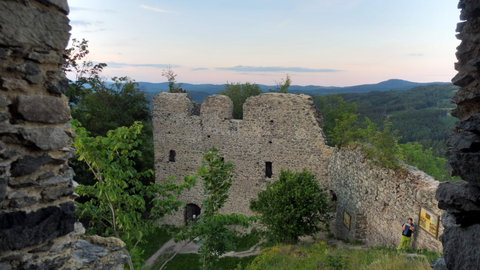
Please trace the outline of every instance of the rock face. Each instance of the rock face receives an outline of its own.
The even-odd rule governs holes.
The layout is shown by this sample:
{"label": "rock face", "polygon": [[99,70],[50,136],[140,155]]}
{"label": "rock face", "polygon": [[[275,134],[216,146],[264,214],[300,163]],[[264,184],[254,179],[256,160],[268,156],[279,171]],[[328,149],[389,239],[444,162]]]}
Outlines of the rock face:
{"label": "rock face", "polygon": [[[398,175],[388,170],[372,166],[357,149],[343,149],[339,151],[326,145],[320,121],[311,97],[303,95],[269,93],[249,98],[244,105],[244,120],[232,119],[233,102],[226,96],[216,95],[208,97],[201,106],[199,115],[195,113],[195,106],[186,94],[161,93],[155,98],[153,115],[156,170],[156,178],[160,183],[174,174],[180,180],[186,175],[195,173],[200,166],[204,153],[213,147],[218,148],[228,161],[235,163],[235,175],[228,199],[222,211],[229,213],[233,212],[251,215],[249,204],[266,185],[276,179],[281,169],[300,171],[307,169],[314,172],[320,184],[328,188],[336,200],[337,205],[334,231],[338,237],[351,240],[360,239],[371,245],[397,246],[400,239],[401,225],[409,217],[417,218],[421,207],[427,208],[438,216],[443,212],[436,207],[435,193],[439,182],[413,168],[405,175]],[[183,198],[188,204],[183,211],[178,212],[167,220],[168,223],[183,224],[194,213],[201,213],[201,204],[203,197],[201,185],[185,193]],[[436,236],[419,230],[414,242],[415,247],[441,251],[441,244]],[[348,229],[344,224],[344,213],[350,214],[350,225]],[[392,233],[392,228],[396,228],[396,233]]]}
{"label": "rock face", "polygon": [[[440,208],[448,210],[443,219],[445,232],[442,238],[444,249],[444,259],[446,267],[451,270],[469,270],[480,269],[480,210],[480,65],[480,45],[478,37],[480,36],[480,2],[475,0],[460,0],[458,7],[461,9],[460,22],[457,27],[458,37],[461,41],[456,54],[458,61],[455,66],[458,73],[451,81],[460,87],[453,100],[458,105],[452,114],[460,119],[454,134],[449,139],[447,156],[452,169],[452,174],[462,177],[465,181],[453,183],[442,183],[437,193]],[[434,269],[444,269],[439,266]]]}
{"label": "rock face", "polygon": [[129,259],[121,241],[98,237],[94,239],[85,236],[81,224],[75,224],[75,212],[73,188],[73,171],[68,165],[68,158],[73,155],[71,145],[72,140],[68,122],[70,118],[70,112],[66,98],[63,94],[67,81],[61,68],[63,63],[63,54],[69,38],[68,5],[66,0],[2,0],[0,4],[0,269],[123,269],[123,264]]}

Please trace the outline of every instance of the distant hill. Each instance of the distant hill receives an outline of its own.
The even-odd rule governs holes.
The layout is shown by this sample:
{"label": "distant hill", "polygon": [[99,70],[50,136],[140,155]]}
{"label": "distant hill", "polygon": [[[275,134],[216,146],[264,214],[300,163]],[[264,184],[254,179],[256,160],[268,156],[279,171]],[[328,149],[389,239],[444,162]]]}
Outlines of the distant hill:
{"label": "distant hill", "polygon": [[[375,91],[401,91],[408,90],[420,86],[425,86],[437,84],[448,84],[450,83],[442,82],[420,83],[396,79],[392,79],[375,84],[368,84],[344,87],[324,86],[320,86],[310,85],[306,86],[292,85],[289,90],[290,93],[300,93],[312,95],[325,95],[345,93],[363,93]],[[216,94],[224,89],[225,85],[213,84],[196,84],[182,83],[181,86],[190,93],[194,101],[201,103],[204,99],[210,95]],[[140,89],[146,92],[149,97],[153,97],[156,93],[167,91],[168,89],[168,82],[159,83],[139,82]],[[259,85],[263,92],[267,92],[271,90],[275,90],[278,86],[270,85],[263,85]]]}

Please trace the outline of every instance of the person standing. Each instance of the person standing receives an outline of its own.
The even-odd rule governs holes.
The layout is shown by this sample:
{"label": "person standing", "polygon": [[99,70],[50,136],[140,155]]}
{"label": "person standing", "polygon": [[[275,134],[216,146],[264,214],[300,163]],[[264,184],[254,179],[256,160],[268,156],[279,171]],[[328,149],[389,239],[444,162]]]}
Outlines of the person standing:
{"label": "person standing", "polygon": [[415,229],[415,225],[413,224],[413,220],[412,218],[408,218],[407,222],[403,223],[402,228],[402,236],[400,244],[397,248],[397,250],[405,250],[410,248],[412,234],[414,233]]}

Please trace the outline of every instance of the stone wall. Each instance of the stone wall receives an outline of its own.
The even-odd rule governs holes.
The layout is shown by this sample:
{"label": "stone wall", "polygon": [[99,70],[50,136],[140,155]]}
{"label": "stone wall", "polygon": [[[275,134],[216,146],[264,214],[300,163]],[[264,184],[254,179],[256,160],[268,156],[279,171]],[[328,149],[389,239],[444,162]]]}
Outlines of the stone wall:
{"label": "stone wall", "polygon": [[[455,66],[458,73],[451,81],[460,87],[453,100],[458,105],[452,114],[460,120],[453,135],[450,136],[448,143],[449,149],[447,154],[453,175],[461,176],[465,181],[461,181],[441,184],[437,193],[440,208],[447,210],[443,218],[443,223],[445,227],[445,232],[442,238],[446,266],[450,269],[480,269],[480,165],[480,37],[480,2],[476,0],[461,0],[458,6],[461,10],[460,21],[457,27],[458,37],[461,41],[456,54],[458,61]],[[436,269],[444,269],[441,263],[437,263]]]}
{"label": "stone wall", "polygon": [[[235,163],[235,180],[230,190],[230,197],[222,211],[250,214],[249,201],[257,197],[257,193],[265,188],[267,183],[277,177],[281,169],[303,170],[304,168],[314,171],[321,183],[327,184],[327,164],[333,148],[326,146],[312,98],[308,96],[273,93],[264,94],[249,98],[244,105],[244,120],[232,119],[232,102],[228,97],[219,95],[209,96],[202,105],[200,115],[194,113],[194,104],[186,94],[161,93],[155,98],[153,115],[154,131],[156,178],[161,182],[171,176],[181,177],[196,173],[202,161],[203,156],[212,146],[217,148],[224,154],[225,160]],[[201,206],[203,192],[200,184],[182,198],[187,202]],[[183,211],[179,211],[168,223],[184,224]],[[272,162],[272,178],[266,177],[266,162]],[[169,161],[170,151],[175,151],[175,161]]]}
{"label": "stone wall", "polygon": [[[437,206],[435,195],[439,182],[413,167],[408,167],[406,172],[397,172],[372,165],[359,148],[342,148],[335,151],[329,164],[330,188],[336,193],[336,216],[334,230],[337,237],[349,240],[361,240],[370,246],[398,246],[401,235],[401,226],[410,216],[418,225],[420,206],[440,216],[443,212]],[[442,247],[438,237],[444,230],[440,224],[438,234],[434,236],[418,226],[411,246],[418,249],[426,249],[441,252]],[[346,226],[344,222],[345,212],[351,217],[350,227]]]}
{"label": "stone wall", "polygon": [[113,239],[97,238],[93,242],[82,239],[84,231],[80,223],[75,224],[75,213],[73,185],[72,177],[74,173],[68,165],[68,160],[73,154],[71,143],[73,134],[69,126],[70,112],[64,92],[69,85],[61,68],[64,61],[63,54],[69,38],[68,3],[64,0],[39,0],[35,1],[11,0],[2,0],[0,4],[0,269],[64,269],[100,269],[117,266],[121,267],[128,257],[124,254],[122,241]]}
{"label": "stone wall", "polygon": [[[182,177],[196,172],[201,163],[203,154],[213,147],[220,149],[227,161],[232,161],[236,166],[235,176],[228,200],[223,211],[241,213],[251,215],[249,204],[268,183],[275,180],[282,168],[297,171],[308,169],[315,173],[320,184],[331,190],[337,199],[337,213],[334,231],[340,238],[363,240],[372,245],[381,245],[396,246],[400,238],[401,226],[408,216],[417,219],[421,206],[440,215],[435,199],[435,193],[438,182],[421,172],[412,168],[409,172],[402,175],[383,169],[372,166],[358,150],[336,150],[326,145],[320,121],[311,98],[305,95],[270,93],[249,98],[244,105],[244,120],[232,119],[232,102],[228,97],[219,95],[209,96],[201,107],[200,114],[194,112],[196,107],[187,94],[160,93],[154,100],[154,134],[156,177],[160,183],[170,176]],[[442,247],[437,238],[419,230],[414,243],[415,247],[439,251]],[[194,204],[201,207],[203,197],[201,183],[182,197],[188,204]],[[178,225],[185,223],[184,211],[179,211],[166,222]],[[352,218],[350,231],[343,226],[343,214],[346,210]],[[266,162],[272,162],[273,173],[272,178],[266,177]]]}

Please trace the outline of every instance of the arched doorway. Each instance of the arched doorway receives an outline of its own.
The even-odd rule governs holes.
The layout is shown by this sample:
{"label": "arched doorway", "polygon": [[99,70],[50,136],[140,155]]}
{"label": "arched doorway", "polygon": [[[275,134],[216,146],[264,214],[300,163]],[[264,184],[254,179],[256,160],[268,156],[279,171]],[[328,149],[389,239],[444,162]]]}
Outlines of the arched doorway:
{"label": "arched doorway", "polygon": [[185,225],[187,225],[191,222],[195,222],[198,218],[201,212],[201,208],[198,205],[190,203],[185,206],[184,213],[184,217]]}

